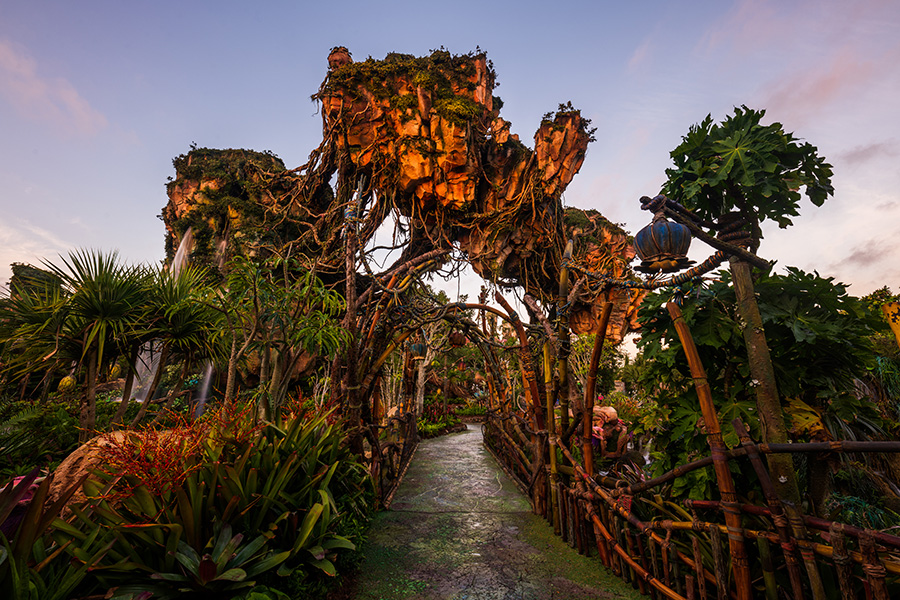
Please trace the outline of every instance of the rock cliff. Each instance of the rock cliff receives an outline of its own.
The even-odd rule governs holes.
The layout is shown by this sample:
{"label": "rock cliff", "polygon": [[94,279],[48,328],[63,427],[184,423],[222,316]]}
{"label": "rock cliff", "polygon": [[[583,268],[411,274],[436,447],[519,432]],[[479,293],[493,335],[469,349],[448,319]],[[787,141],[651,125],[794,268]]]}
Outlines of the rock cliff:
{"label": "rock cliff", "polygon": [[[627,233],[595,212],[562,207],[561,195],[581,166],[593,134],[589,122],[570,103],[543,117],[531,150],[519,140],[499,113],[503,102],[494,95],[495,71],[483,53],[455,56],[441,49],[425,57],[390,53],[385,59],[354,62],[346,48],[334,48],[329,58],[329,73],[314,98],[322,104],[323,141],[304,166],[288,171],[272,154],[196,149],[176,160],[176,179],[168,185],[170,201],[163,214],[170,233],[170,252],[189,224],[206,231],[205,252],[214,253],[220,248],[252,253],[270,244],[291,241],[296,249],[315,259],[321,273],[339,278],[344,266],[342,230],[351,216],[362,248],[392,213],[407,224],[401,262],[437,248],[457,247],[479,275],[501,286],[520,286],[543,303],[555,302],[563,247],[570,234],[577,238],[575,261],[588,269],[628,278],[633,250]],[[639,296],[586,282],[580,285],[570,314],[575,333],[594,330],[600,303],[609,299],[617,304],[609,335],[618,340],[632,327]]]}

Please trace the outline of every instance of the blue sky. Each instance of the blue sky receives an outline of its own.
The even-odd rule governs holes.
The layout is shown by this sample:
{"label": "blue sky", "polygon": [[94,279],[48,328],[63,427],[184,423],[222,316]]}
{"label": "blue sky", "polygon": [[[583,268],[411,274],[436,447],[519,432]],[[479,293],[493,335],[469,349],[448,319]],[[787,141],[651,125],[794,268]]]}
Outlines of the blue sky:
{"label": "blue sky", "polygon": [[[156,218],[167,201],[164,184],[174,173],[170,160],[195,143],[202,147],[271,150],[292,167],[302,165],[321,139],[321,119],[311,97],[325,76],[329,48],[346,44],[358,61],[393,51],[421,55],[441,46],[456,54],[483,48],[497,70],[503,116],[528,144],[543,114],[570,99],[599,128],[584,165],[564,196],[566,205],[597,209],[634,233],[650,220],[639,208],[638,197],[658,193],[672,150],[691,126],[710,113],[719,121],[737,105],[768,109],[767,117],[815,145],[834,166],[836,195],[818,210],[805,200],[794,228],[767,230],[760,255],[852,284],[851,292],[860,295],[884,285],[900,290],[900,5],[893,0],[549,2],[208,2],[157,2],[6,0],[0,7],[0,283],[7,283],[11,261],[37,263],[76,248],[117,249],[128,262],[159,262],[163,257],[163,224]],[[691,255],[702,259],[709,251],[697,241]]]}

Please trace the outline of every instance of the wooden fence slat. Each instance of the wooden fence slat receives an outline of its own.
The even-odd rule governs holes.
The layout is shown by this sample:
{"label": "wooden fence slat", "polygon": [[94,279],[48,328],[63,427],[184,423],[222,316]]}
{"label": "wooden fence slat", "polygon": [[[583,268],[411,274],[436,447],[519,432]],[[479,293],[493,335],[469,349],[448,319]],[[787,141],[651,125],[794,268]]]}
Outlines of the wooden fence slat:
{"label": "wooden fence slat", "polygon": [[696,535],[691,538],[694,561],[697,566],[697,575],[696,579],[700,598],[700,600],[707,600],[706,585],[706,581],[702,572],[703,568],[703,564],[699,538]]}
{"label": "wooden fence slat", "polygon": [[843,600],[856,600],[856,595],[853,590],[852,579],[852,569],[853,561],[847,551],[843,525],[839,523],[832,523],[830,530],[830,539],[833,550],[833,559],[838,577],[838,581],[841,591]]}
{"label": "wooden fence slat", "polygon": [[722,546],[721,533],[718,527],[711,527],[709,530],[712,554],[717,583],[717,600],[726,600],[728,597],[728,576],[726,569],[723,547]]}
{"label": "wooden fence slat", "polygon": [[778,600],[778,594],[776,578],[772,560],[770,543],[768,539],[764,537],[758,537],[757,542],[763,574],[766,598],[768,600]]}
{"label": "wooden fence slat", "polygon": [[877,557],[877,551],[875,541],[873,535],[867,531],[859,539],[861,552],[864,560],[863,567],[867,582],[870,588],[873,600],[889,600],[888,592],[885,581],[885,569]]}

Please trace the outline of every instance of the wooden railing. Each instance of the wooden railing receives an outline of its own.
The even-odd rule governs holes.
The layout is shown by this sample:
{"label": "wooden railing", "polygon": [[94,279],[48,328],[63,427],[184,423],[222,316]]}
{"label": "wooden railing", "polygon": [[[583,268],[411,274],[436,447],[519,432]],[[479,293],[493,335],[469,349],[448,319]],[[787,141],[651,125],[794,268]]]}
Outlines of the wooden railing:
{"label": "wooden railing", "polygon": [[[722,452],[723,462],[752,461],[759,485],[770,499],[763,505],[740,503],[721,499],[672,501],[661,497],[661,487],[694,470],[714,466],[712,455],[679,467],[660,477],[634,484],[624,479],[586,473],[583,462],[573,456],[572,448],[546,430],[531,430],[524,415],[494,411],[488,415],[484,428],[485,444],[504,468],[530,497],[534,511],[548,520],[559,535],[582,554],[597,554],[601,563],[650,597],[675,599],[788,598],[885,600],[900,597],[900,537],[804,515],[792,521],[778,500],[767,493],[767,470],[759,456],[770,453],[797,452],[899,452],[900,442],[833,442],[802,444],[755,444],[738,421],[733,424],[741,436],[742,446]],[[554,479],[547,454],[552,450],[558,459]],[[734,547],[743,548],[743,562],[735,561]],[[745,579],[735,576],[738,569],[746,569]]]}

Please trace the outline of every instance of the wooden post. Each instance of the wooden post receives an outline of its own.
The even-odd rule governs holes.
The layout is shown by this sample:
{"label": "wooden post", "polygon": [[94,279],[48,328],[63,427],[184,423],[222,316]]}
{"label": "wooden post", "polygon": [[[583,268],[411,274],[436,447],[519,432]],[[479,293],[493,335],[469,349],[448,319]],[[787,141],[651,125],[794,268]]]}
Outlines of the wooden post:
{"label": "wooden post", "polygon": [[877,555],[876,544],[871,530],[864,530],[859,537],[859,546],[863,559],[863,568],[869,588],[873,600],[889,600],[889,595],[885,580],[886,571],[884,566],[879,560]]}
{"label": "wooden post", "polygon": [[557,442],[555,413],[553,403],[553,395],[550,383],[552,378],[551,369],[551,362],[549,342],[545,342],[543,350],[544,354],[544,371],[547,411],[547,419],[548,441],[547,447],[550,469],[550,497],[551,505],[550,510],[554,532],[558,536],[561,532],[558,511],[558,494],[557,490],[558,476],[556,449]]}
{"label": "wooden post", "polygon": [[833,522],[830,527],[830,539],[833,549],[833,554],[832,556],[837,574],[843,600],[855,600],[856,596],[853,590],[852,581],[852,568],[853,560],[847,551],[846,542],[844,534],[844,524]]}
{"label": "wooden post", "polygon": [[568,359],[571,350],[570,341],[568,296],[569,290],[569,270],[566,264],[572,258],[574,241],[570,239],[566,244],[559,276],[559,291],[557,302],[558,331],[557,336],[559,341],[558,356],[558,391],[561,410],[560,421],[561,429],[567,432],[569,425],[569,394]]}
{"label": "wooden post", "polygon": [[763,573],[766,600],[778,600],[778,588],[773,565],[769,540],[764,537],[758,537],[757,542],[759,555]]}
{"label": "wooden post", "polygon": [[584,409],[583,450],[585,466],[585,470],[589,475],[594,476],[594,461],[593,446],[591,441],[592,437],[593,410],[596,385],[597,371],[602,352],[612,308],[612,302],[606,302],[602,310],[599,329],[596,336],[589,367],[587,380],[585,384]]}
{"label": "wooden post", "polygon": [[495,292],[495,299],[507,312],[511,323],[515,328],[520,345],[519,350],[520,366],[522,370],[525,388],[531,401],[533,420],[532,424],[536,430],[542,430],[546,427],[534,369],[532,362],[533,358],[529,350],[527,337],[525,331],[517,314],[499,292]]}
{"label": "wooden post", "polygon": [[779,536],[779,540],[783,549],[789,578],[795,598],[803,598],[803,591],[798,564],[795,554],[795,545],[791,539],[789,525],[783,506],[778,497],[770,476],[764,467],[757,448],[750,438],[749,434],[740,419],[734,419],[733,425],[742,445],[746,449],[752,465],[759,479],[762,490],[769,506],[771,516]]}
{"label": "wooden post", "polygon": [[[707,431],[707,435],[720,492],[725,510],[725,519],[729,532],[729,544],[738,600],[751,600],[752,591],[749,566],[742,533],[740,512],[738,506],[734,485],[725,454],[726,450],[706,374],[692,337],[680,309],[675,303],[669,302],[666,307],[673,320],[686,355],[694,382]],[[699,579],[703,580],[701,571]]]}

